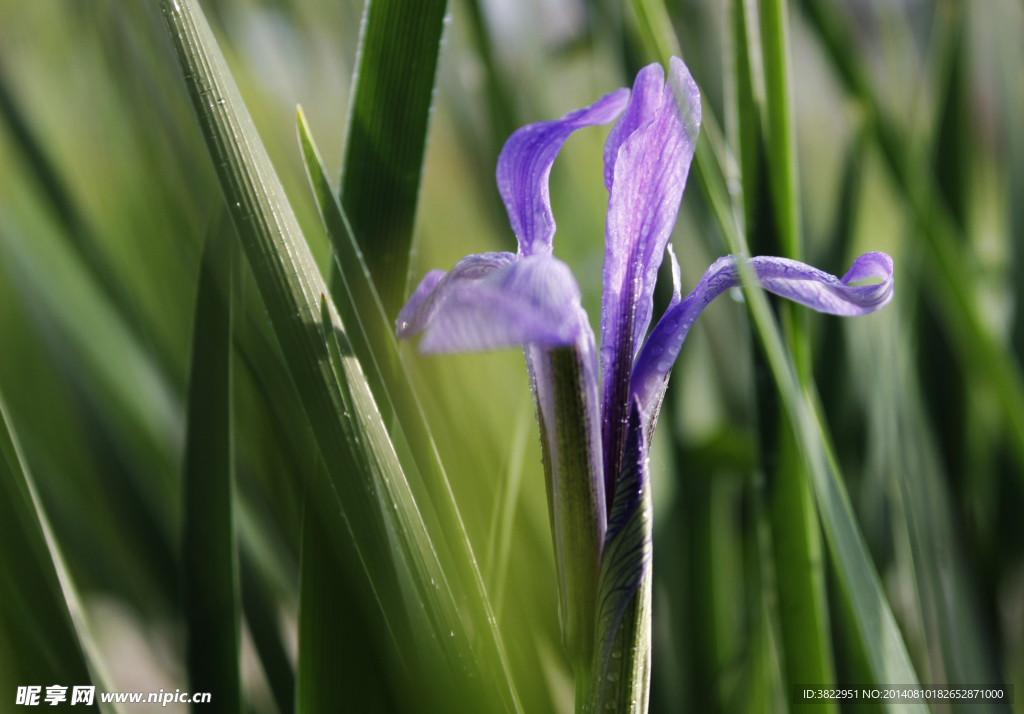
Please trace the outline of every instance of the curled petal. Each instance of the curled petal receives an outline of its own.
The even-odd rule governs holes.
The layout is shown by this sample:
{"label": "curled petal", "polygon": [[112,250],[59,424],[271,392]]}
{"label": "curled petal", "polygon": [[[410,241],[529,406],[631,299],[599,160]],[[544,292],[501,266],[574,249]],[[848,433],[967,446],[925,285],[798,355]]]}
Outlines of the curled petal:
{"label": "curled petal", "polygon": [[604,96],[590,106],[568,113],[560,119],[535,123],[520,128],[508,138],[499,156],[496,174],[498,187],[508,213],[511,225],[519,244],[519,253],[524,256],[551,253],[555,224],[551,208],[548,183],[551,167],[562,145],[575,130],[587,126],[608,123],[618,116],[628,102],[630,90],[623,88]]}
{"label": "curled petal", "polygon": [[[696,145],[700,119],[700,94],[683,61],[672,57],[667,81],[663,80],[660,65],[651,65],[639,73],[630,103],[606,144],[606,181],[611,185],[607,221],[601,318],[602,428],[606,458],[604,469],[609,491],[618,472],[628,414],[630,372],[651,319],[655,281],[676,219]],[[607,171],[614,152],[614,166],[610,183]]]}
{"label": "curled petal", "polygon": [[[872,252],[860,256],[842,279],[797,261],[778,257],[762,256],[746,259],[761,286],[766,290],[821,312],[843,316],[855,316],[867,314],[887,305],[892,299],[894,292],[893,265],[891,257],[884,253]],[[631,395],[639,401],[646,421],[650,421],[656,414],[672,367],[691,326],[704,308],[722,292],[740,283],[735,257],[728,256],[718,260],[707,270],[695,289],[674,307],[667,310],[652,332],[637,361],[631,380]],[[871,278],[881,279],[879,284],[858,286],[851,284]]]}
{"label": "curled petal", "polygon": [[439,276],[435,271],[426,276],[398,317],[397,330],[399,338],[407,338],[419,332],[426,332],[419,349],[425,353],[481,351],[529,343],[548,348],[571,345],[576,342],[587,319],[580,304],[579,288],[567,265],[550,256],[537,256],[521,259],[509,253],[490,253],[465,257],[447,275]]}

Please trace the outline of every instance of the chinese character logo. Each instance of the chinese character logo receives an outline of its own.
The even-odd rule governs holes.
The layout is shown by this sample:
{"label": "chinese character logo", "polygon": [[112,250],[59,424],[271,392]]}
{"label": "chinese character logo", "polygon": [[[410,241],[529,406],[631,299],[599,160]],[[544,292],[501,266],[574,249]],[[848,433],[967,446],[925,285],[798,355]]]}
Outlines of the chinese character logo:
{"label": "chinese character logo", "polygon": [[73,688],[71,704],[73,705],[81,703],[90,706],[92,705],[94,700],[95,686],[76,686]]}
{"label": "chinese character logo", "polygon": [[22,686],[17,688],[16,705],[35,706],[39,704],[39,697],[41,690],[41,686]]}

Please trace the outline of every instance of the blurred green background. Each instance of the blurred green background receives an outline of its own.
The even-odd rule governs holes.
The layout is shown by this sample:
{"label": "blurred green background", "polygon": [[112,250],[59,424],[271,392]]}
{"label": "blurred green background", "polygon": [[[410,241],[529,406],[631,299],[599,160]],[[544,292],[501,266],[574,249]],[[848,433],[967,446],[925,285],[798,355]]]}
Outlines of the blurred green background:
{"label": "blurred green background", "polygon": [[[799,0],[790,7],[791,74],[806,261],[840,276],[858,253],[881,249],[896,258],[896,298],[887,310],[859,319],[813,316],[810,323],[815,376],[853,507],[921,682],[1016,685],[1014,711],[1024,712],[1024,471],[1019,372],[1024,340],[1024,130],[1024,4],[1017,0]],[[0,1],[0,393],[114,690],[188,689],[180,570],[186,403],[198,276],[205,237],[223,222],[223,197],[193,114],[157,2],[129,0]],[[761,491],[771,488],[758,464],[753,339],[742,302],[725,296],[699,320],[680,357],[652,452],[655,524],[652,712],[783,711],[786,697],[779,661],[771,556],[764,553]],[[415,227],[410,282],[469,253],[514,249],[514,240],[493,180],[496,155],[508,134],[522,124],[559,116],[625,84],[649,60],[632,9],[613,0],[449,0]],[[521,352],[422,358],[403,344],[403,359],[411,371],[489,593],[525,712],[571,712],[573,676],[560,648],[553,558],[536,424]],[[295,106],[301,104],[333,179],[339,176],[363,4],[360,0],[211,0],[202,4],[314,254],[326,276],[330,251],[296,138]],[[272,680],[296,665],[304,477],[315,468],[289,436],[289,415],[274,392],[276,358],[232,352],[236,489],[233,505],[242,574],[241,678],[247,712],[278,711]],[[550,176],[558,256],[572,266],[596,329],[600,301],[605,205],[601,156],[606,127],[583,130],[569,139]],[[686,61],[730,142],[737,136],[732,1],[668,0],[667,9]],[[693,175],[673,238],[687,292],[715,258],[729,252]],[[830,633],[838,683],[860,683],[862,670],[841,588],[826,562]],[[10,625],[0,626],[0,692],[19,686],[37,630]],[[235,331],[265,330],[266,313],[244,267]],[[955,242],[956,276],[933,267],[926,247],[938,215]],[[260,637],[279,638],[287,660],[273,664]],[[339,590],[336,605],[358,620],[364,616]],[[416,710],[381,700],[360,710]],[[993,367],[992,352],[1008,356],[1009,371]],[[369,662],[364,678],[390,681]]]}

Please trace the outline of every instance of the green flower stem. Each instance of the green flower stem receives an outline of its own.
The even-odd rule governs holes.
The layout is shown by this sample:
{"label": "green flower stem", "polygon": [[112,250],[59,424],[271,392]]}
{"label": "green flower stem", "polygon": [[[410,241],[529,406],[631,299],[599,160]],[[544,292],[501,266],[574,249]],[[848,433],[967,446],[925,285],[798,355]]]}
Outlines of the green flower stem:
{"label": "green flower stem", "polygon": [[583,373],[582,355],[576,348],[559,348],[533,357],[543,363],[538,368],[550,370],[554,392],[551,396],[555,422],[552,430],[546,423],[539,404],[536,412],[540,427],[545,478],[559,584],[559,610],[562,629],[562,639],[575,674],[577,712],[588,699],[594,650],[595,607],[604,531],[604,504],[598,501],[594,474],[600,469],[600,450],[593,447],[598,425],[591,423],[588,415],[597,412],[587,408],[586,399],[597,400],[597,393],[587,394]]}

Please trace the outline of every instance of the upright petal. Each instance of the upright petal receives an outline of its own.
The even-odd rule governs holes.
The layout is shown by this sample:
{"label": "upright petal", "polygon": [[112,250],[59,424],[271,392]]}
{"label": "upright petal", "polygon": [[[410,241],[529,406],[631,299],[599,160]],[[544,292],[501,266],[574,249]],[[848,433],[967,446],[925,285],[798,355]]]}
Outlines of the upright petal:
{"label": "upright petal", "polygon": [[614,172],[620,146],[639,128],[655,118],[664,98],[665,81],[663,67],[658,63],[652,63],[639,71],[635,79],[628,105],[613,127],[606,141],[604,149],[604,176],[606,188],[611,194],[614,181]]}
{"label": "upright petal", "polygon": [[623,88],[604,96],[590,106],[568,113],[560,119],[540,122],[524,126],[512,134],[506,142],[499,156],[496,174],[497,184],[508,213],[511,225],[519,244],[519,253],[524,256],[551,253],[555,224],[550,204],[549,187],[550,170],[559,151],[566,140],[577,128],[611,122],[623,109],[629,100],[629,89]]}
{"label": "upright petal", "polygon": [[397,322],[397,335],[405,339],[419,332],[426,332],[419,349],[425,353],[482,351],[531,343],[546,348],[574,345],[585,326],[589,330],[585,313],[580,304],[579,288],[568,266],[551,256],[537,256],[521,259],[507,252],[466,256],[449,273],[440,276],[438,271],[429,272],[399,315]]}
{"label": "upright petal", "polygon": [[[894,292],[893,261],[886,253],[872,252],[860,256],[842,279],[797,261],[783,258],[764,256],[747,259],[761,286],[771,292],[821,312],[843,316],[864,315],[884,307],[892,300]],[[728,256],[718,260],[707,270],[695,289],[676,306],[667,310],[652,332],[637,361],[631,380],[631,393],[640,403],[646,424],[650,427],[657,415],[671,369],[690,328],[701,311],[716,297],[724,291],[739,284],[740,280],[734,256]],[[872,278],[881,279],[879,284],[857,286],[850,284]]]}
{"label": "upright petal", "polygon": [[[639,74],[630,106],[608,141],[612,150],[617,143],[607,220],[601,320],[602,425],[605,453],[606,492],[613,493],[612,483],[619,470],[629,403],[629,380],[634,360],[650,322],[655,281],[673,227],[695,150],[700,118],[700,94],[684,63],[672,57],[668,80],[657,87],[660,67],[648,67]],[[634,124],[638,124],[628,136],[623,136]]]}

